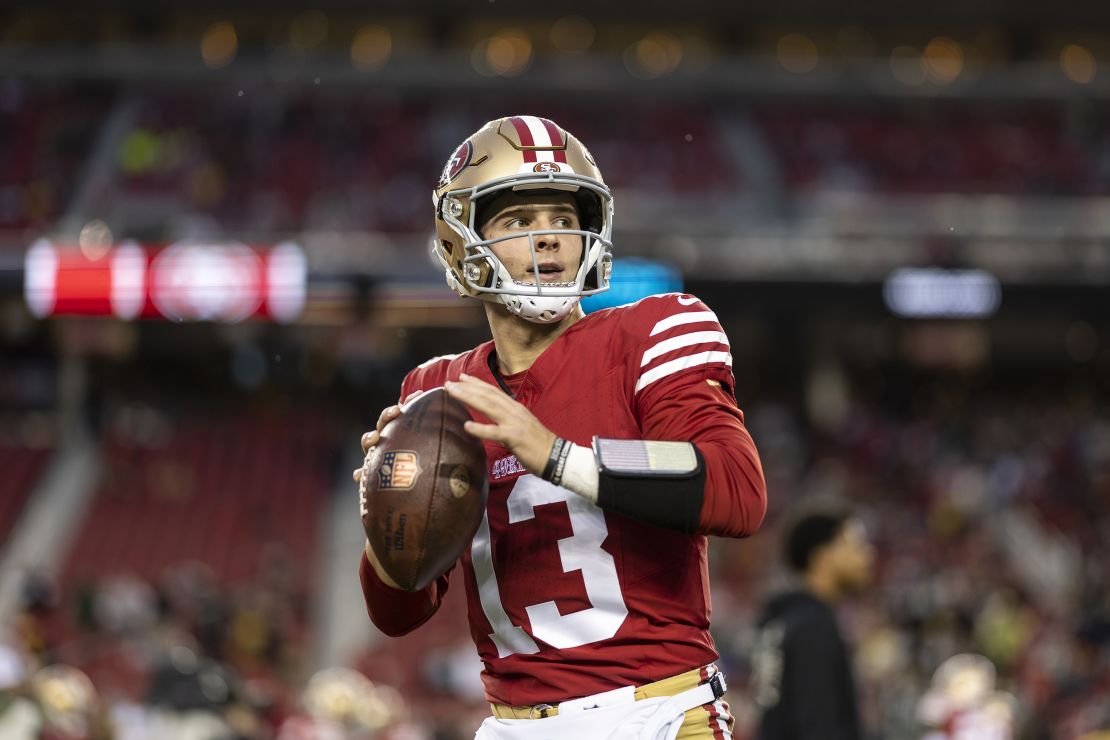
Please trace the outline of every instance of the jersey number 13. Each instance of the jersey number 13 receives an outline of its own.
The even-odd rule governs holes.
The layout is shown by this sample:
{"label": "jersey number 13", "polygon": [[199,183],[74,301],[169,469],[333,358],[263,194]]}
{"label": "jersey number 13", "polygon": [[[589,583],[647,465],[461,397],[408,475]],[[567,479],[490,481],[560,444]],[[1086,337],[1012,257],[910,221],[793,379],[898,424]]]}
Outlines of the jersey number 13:
{"label": "jersey number 13", "polygon": [[566,502],[573,534],[557,542],[563,572],[580,571],[591,607],[567,614],[561,614],[554,600],[524,607],[530,623],[531,634],[512,622],[503,605],[492,559],[488,517],[484,516],[471,548],[472,562],[482,607],[493,631],[490,636],[501,658],[518,653],[529,654],[539,652],[538,640],[559,649],[573,648],[613,637],[624,622],[627,613],[613,557],[601,547],[608,533],[603,513],[580,496],[531,475],[525,475],[518,479],[507,499],[509,525],[533,519],[536,506],[559,502]]}

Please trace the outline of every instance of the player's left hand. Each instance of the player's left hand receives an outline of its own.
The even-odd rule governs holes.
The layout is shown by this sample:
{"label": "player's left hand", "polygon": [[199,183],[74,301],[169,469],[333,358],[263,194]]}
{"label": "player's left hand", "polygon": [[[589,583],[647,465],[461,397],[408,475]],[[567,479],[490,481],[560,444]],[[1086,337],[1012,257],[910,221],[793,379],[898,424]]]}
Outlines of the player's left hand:
{"label": "player's left hand", "polygon": [[494,423],[482,424],[471,420],[464,423],[466,431],[481,439],[499,442],[509,448],[525,468],[535,475],[541,475],[547,463],[556,435],[548,429],[526,408],[497,387],[464,373],[458,381],[444,383],[445,391],[470,408],[489,418]]}

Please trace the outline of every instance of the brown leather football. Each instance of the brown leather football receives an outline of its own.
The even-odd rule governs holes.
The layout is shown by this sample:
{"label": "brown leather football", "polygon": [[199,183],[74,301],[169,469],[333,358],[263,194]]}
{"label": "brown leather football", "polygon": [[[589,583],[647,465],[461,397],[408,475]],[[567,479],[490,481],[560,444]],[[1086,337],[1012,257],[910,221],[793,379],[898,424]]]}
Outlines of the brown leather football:
{"label": "brown leather football", "polygon": [[488,494],[487,461],[481,440],[464,431],[463,423],[471,418],[467,408],[440,388],[427,391],[403,407],[403,413],[383,428],[380,441],[364,462],[362,482],[366,504],[362,518],[365,534],[384,571],[402,588],[412,591],[421,590],[446,571],[468,547],[482,519]]}

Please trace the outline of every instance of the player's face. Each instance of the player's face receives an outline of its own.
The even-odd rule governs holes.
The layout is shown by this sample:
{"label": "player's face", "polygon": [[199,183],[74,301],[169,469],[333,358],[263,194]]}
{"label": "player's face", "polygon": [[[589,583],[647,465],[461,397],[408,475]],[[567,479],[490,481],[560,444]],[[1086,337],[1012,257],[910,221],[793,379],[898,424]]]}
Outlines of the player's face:
{"label": "player's face", "polygon": [[840,534],[831,546],[838,580],[842,589],[846,591],[857,591],[867,586],[871,579],[874,565],[875,553],[862,522],[850,519],[843,527]]}
{"label": "player's face", "polygon": [[575,234],[538,234],[533,237],[539,273],[537,277],[529,238],[525,232],[555,229],[581,229],[580,222],[575,202],[569,194],[544,194],[510,193],[497,199],[494,212],[490,214],[480,230],[485,240],[517,234],[523,235],[492,244],[490,248],[515,280],[524,283],[574,283],[583,255],[583,238]]}

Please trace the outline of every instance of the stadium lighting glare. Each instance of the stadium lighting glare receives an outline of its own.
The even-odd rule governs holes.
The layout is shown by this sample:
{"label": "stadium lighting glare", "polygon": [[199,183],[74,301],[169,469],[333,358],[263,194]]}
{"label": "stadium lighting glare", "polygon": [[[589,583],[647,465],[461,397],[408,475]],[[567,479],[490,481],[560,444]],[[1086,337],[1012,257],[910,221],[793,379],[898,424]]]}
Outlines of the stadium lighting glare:
{"label": "stadium lighting glare", "polygon": [[814,42],[806,35],[795,33],[790,33],[781,37],[776,46],[776,55],[779,62],[786,70],[796,74],[806,74],[816,69],[819,57],[818,50]]}
{"label": "stadium lighting glare", "polygon": [[930,78],[935,82],[941,84],[948,84],[954,82],[962,73],[964,65],[964,53],[962,47],[956,42],[951,39],[943,37],[936,37],[929,42],[925,48],[923,57]]}
{"label": "stadium lighting glare", "polygon": [[201,40],[201,56],[205,65],[213,69],[221,68],[229,64],[235,57],[238,43],[237,34],[233,25],[228,22],[218,22],[212,24],[203,32]]}
{"label": "stadium lighting glare", "polygon": [[472,64],[478,72],[486,76],[517,76],[527,69],[532,59],[533,47],[530,37],[523,31],[509,27],[478,43],[472,53]]}
{"label": "stadium lighting glare", "polygon": [[143,309],[146,299],[146,284],[148,260],[141,246],[133,242],[125,242],[113,251],[111,271],[111,305],[113,314],[118,318],[128,321],[135,319]]}
{"label": "stadium lighting glare", "polygon": [[362,71],[370,72],[379,70],[389,61],[392,51],[392,35],[388,28],[378,25],[367,25],[359,29],[352,40],[351,49],[351,60],[354,67]]}
{"label": "stadium lighting glare", "polygon": [[298,245],[290,242],[277,245],[270,253],[266,265],[266,300],[270,315],[279,322],[286,323],[293,321],[302,313],[305,304],[308,267],[306,255]]}
{"label": "stadium lighting glare", "polygon": [[997,278],[983,270],[950,270],[938,268],[902,268],[891,273],[885,281],[883,292],[885,302],[889,310],[902,318],[983,318],[993,315],[1001,303],[1001,289]]}
{"label": "stadium lighting glare", "polygon": [[683,49],[682,42],[670,32],[658,31],[650,33],[628,47],[625,52],[624,59],[626,67],[633,75],[642,79],[651,79],[659,77],[675,70],[683,58]]}
{"label": "stadium lighting glare", "polygon": [[91,261],[95,261],[106,256],[112,247],[113,241],[112,232],[105,222],[99,219],[95,219],[83,225],[78,238],[78,246],[84,256]]}
{"label": "stadium lighting glare", "polygon": [[1092,82],[1097,70],[1097,64],[1091,51],[1084,46],[1076,44],[1068,44],[1061,50],[1060,63],[1065,75],[1072,81],[1079,84],[1088,84]]}
{"label": "stadium lighting glare", "polygon": [[39,239],[30,248],[26,254],[24,268],[24,286],[25,300],[32,315],[39,319],[50,315],[54,308],[56,298],[55,285],[55,276],[59,260],[56,249],[50,242],[44,239]]}
{"label": "stadium lighting glare", "polygon": [[574,54],[583,53],[591,47],[595,39],[596,32],[592,23],[581,16],[571,15],[559,19],[551,26],[550,38],[553,45],[561,51]]}

